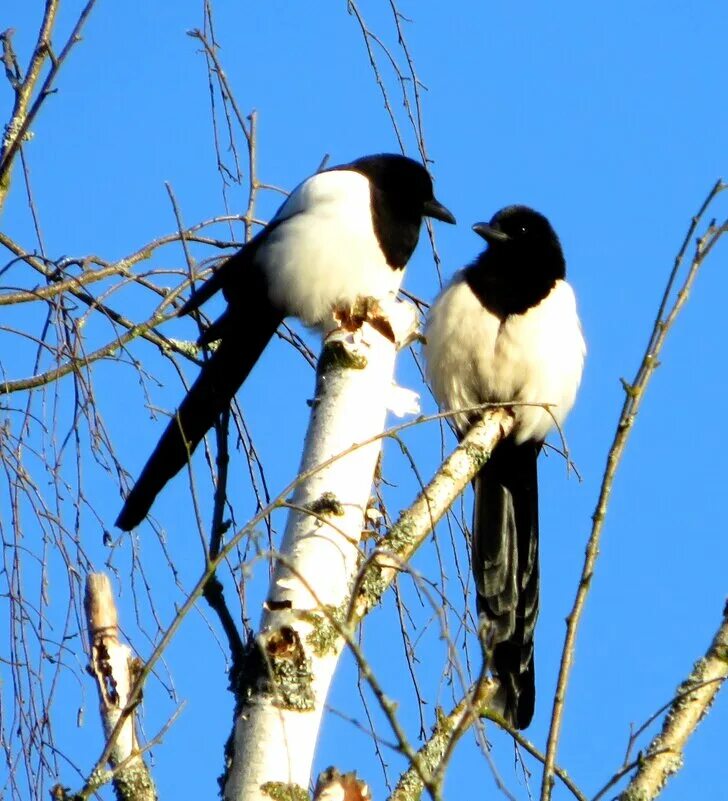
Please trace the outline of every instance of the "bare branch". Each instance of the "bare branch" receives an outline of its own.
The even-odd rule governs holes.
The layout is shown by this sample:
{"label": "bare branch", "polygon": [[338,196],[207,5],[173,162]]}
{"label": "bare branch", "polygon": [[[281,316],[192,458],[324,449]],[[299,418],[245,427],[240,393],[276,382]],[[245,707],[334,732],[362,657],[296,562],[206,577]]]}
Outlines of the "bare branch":
{"label": "bare branch", "polygon": [[[58,56],[53,55],[50,38],[57,14],[59,0],[46,0],[45,12],[38,39],[24,81],[15,84],[15,103],[11,118],[6,128],[0,151],[0,208],[3,204],[9,187],[9,174],[15,155],[21,147],[25,137],[44,101],[52,92],[55,79],[73,47],[81,40],[81,32],[97,0],[90,0],[83,9],[69,37]],[[50,61],[50,67],[32,103],[31,100],[46,59]]]}
{"label": "bare branch", "polygon": [[513,417],[507,409],[495,408],[487,411],[482,420],[474,425],[456,449],[444,463],[410,508],[402,512],[397,522],[383,539],[360,571],[348,616],[350,620],[360,620],[380,602],[383,594],[398,574],[403,564],[407,562],[487,460],[498,443],[509,434],[513,426]]}
{"label": "bare branch", "polygon": [[[99,697],[101,718],[107,739],[114,730],[129,701],[130,690],[134,684],[139,663],[132,655],[130,648],[119,641],[118,615],[108,577],[102,573],[90,573],[87,578],[86,584],[85,607],[91,652],[90,671],[96,680]],[[146,765],[139,752],[134,715],[126,715],[109,753],[109,763],[117,769],[112,776],[117,798],[121,801],[156,801],[157,795],[154,783]]]}
{"label": "bare branch", "polygon": [[586,550],[585,559],[573,607],[567,619],[567,627],[549,731],[545,767],[542,781],[540,799],[546,801],[550,799],[557,748],[567,687],[572,666],[577,630],[588,592],[599,551],[599,545],[615,476],[651,377],[659,364],[659,356],[668,334],[688,298],[699,269],[719,239],[728,229],[728,221],[719,227],[711,223],[705,233],[698,238],[690,266],[679,290],[673,299],[673,290],[689,245],[714,198],[728,186],[719,179],[710,191],[690,225],[682,246],[678,253],[660,304],[658,315],[634,381],[630,385],[623,381],[626,396],[609,453],[596,508],[593,517],[593,524]]}
{"label": "bare branch", "polygon": [[[420,770],[426,770],[429,776],[436,777],[439,785],[442,781],[444,768],[456,743],[472,724],[483,714],[497,689],[497,683],[482,676],[470,692],[446,715],[438,710],[436,723],[430,737],[417,754]],[[425,786],[419,773],[413,764],[403,773],[388,801],[415,801],[420,798]]]}
{"label": "bare branch", "polygon": [[686,742],[707,712],[728,674],[728,605],[725,606],[720,627],[704,657],[696,662],[690,674],[677,690],[675,700],[665,718],[662,729],[639,760],[638,770],[626,789],[620,796],[620,801],[650,801],[661,792],[669,778],[681,768],[683,763],[683,752]]}

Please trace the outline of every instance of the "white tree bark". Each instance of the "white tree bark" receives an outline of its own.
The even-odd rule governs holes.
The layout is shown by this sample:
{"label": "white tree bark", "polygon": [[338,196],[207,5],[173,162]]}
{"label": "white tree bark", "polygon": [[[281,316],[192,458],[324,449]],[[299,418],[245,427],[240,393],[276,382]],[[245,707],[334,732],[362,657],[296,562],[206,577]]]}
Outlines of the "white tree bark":
{"label": "white tree bark", "polygon": [[[360,563],[359,547],[374,474],[381,447],[380,439],[357,449],[352,447],[383,432],[388,406],[403,395],[395,393],[393,374],[397,345],[379,332],[381,325],[371,318],[354,332],[338,330],[327,338],[318,368],[316,394],[300,470],[303,479],[297,487],[257,639],[258,657],[246,667],[240,707],[233,734],[224,796],[227,801],[250,801],[282,796],[308,798],[313,759],[324,704],[344,642],[330,622],[343,619]],[[408,342],[417,324],[412,305],[396,302],[386,308],[387,319],[398,343]]]}
{"label": "white tree bark", "polygon": [[[100,713],[106,741],[109,741],[127,706],[138,668],[137,663],[130,648],[119,640],[118,615],[108,576],[102,573],[92,573],[87,576],[85,596],[85,607],[90,647],[90,666],[97,683]],[[126,716],[112,744],[109,754],[109,763],[115,768],[112,777],[117,797],[123,801],[156,801],[157,797],[155,786],[141,755],[136,734],[134,712],[130,711]],[[103,783],[104,777],[98,777],[97,785]]]}

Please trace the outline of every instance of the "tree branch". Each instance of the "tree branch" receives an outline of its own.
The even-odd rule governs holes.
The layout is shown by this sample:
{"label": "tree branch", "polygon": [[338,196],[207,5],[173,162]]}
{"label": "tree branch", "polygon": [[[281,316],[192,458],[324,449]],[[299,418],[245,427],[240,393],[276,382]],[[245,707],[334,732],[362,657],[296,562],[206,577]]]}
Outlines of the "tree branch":
{"label": "tree branch", "polygon": [[[89,637],[91,662],[89,670],[96,680],[99,697],[101,717],[105,735],[109,739],[128,703],[138,670],[138,661],[132,655],[131,649],[119,641],[118,615],[108,577],[102,573],[90,573],[86,582],[85,607]],[[115,769],[112,779],[118,801],[156,801],[157,795],[154,783],[140,752],[135,729],[135,716],[131,713],[126,715],[116,736],[108,756],[109,762]]]}
{"label": "tree branch", "polygon": [[675,698],[665,718],[661,732],[655,737],[639,762],[639,768],[626,789],[619,797],[620,801],[651,801],[661,792],[669,778],[681,768],[683,763],[683,750],[688,739],[703,718],[728,675],[728,603],[724,609],[721,624],[705,656],[696,662],[689,676],[677,689]]}
{"label": "tree branch", "polygon": [[623,383],[626,396],[609,453],[596,508],[593,517],[593,525],[587,545],[584,563],[572,610],[567,618],[567,630],[563,649],[548,738],[545,767],[542,781],[540,799],[546,801],[550,799],[557,748],[567,687],[570,675],[577,632],[599,551],[599,545],[615,476],[651,377],[659,364],[659,357],[668,334],[688,298],[699,269],[719,239],[728,228],[728,221],[719,227],[711,223],[706,232],[697,240],[692,261],[681,286],[670,306],[674,288],[687,250],[698,227],[713,199],[728,186],[719,179],[707,196],[696,216],[692,220],[682,246],[677,255],[662,298],[655,323],[639,368],[632,384]]}
{"label": "tree branch", "polygon": [[381,601],[382,596],[407,562],[489,458],[496,445],[511,432],[514,418],[508,409],[498,407],[486,410],[482,419],[473,426],[455,450],[440,467],[435,475],[410,507],[401,513],[398,520],[360,570],[348,617],[352,622],[358,622]]}
{"label": "tree branch", "polygon": [[[430,737],[417,753],[419,765],[432,777],[437,777],[437,783],[441,785],[444,768],[455,745],[466,731],[483,713],[497,689],[496,683],[481,676],[471,690],[447,715],[437,709],[437,720]],[[390,796],[388,801],[417,801],[421,796],[425,786],[419,771],[412,764],[401,776],[394,790]]]}
{"label": "tree branch", "polygon": [[[52,88],[58,73],[73,47],[81,40],[81,32],[97,0],[90,0],[83,9],[66,43],[57,57],[52,54],[50,38],[57,13],[59,0],[47,0],[40,32],[25,79],[15,87],[16,97],[11,119],[5,129],[5,133],[0,150],[0,209],[3,205],[9,186],[9,174],[13,161],[45,99],[52,93]],[[50,60],[51,66],[39,89],[34,101],[30,102],[46,58]]]}

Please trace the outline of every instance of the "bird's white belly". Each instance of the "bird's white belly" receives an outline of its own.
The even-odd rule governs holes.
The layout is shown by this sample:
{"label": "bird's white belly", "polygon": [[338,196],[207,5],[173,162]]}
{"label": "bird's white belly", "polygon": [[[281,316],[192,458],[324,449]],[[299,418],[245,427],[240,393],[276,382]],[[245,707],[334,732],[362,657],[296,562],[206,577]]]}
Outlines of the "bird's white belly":
{"label": "bird's white belly", "polygon": [[347,171],[333,171],[313,176],[296,189],[277,216],[284,219],[272,233],[265,249],[263,263],[271,300],[291,315],[295,315],[308,325],[328,326],[333,306],[353,303],[357,297],[370,296],[378,299],[397,292],[404,270],[394,270],[388,265],[379,245],[372,223],[369,182],[361,175]]}
{"label": "bird's white belly", "polygon": [[[537,405],[514,406],[516,421],[514,441],[542,440],[555,424],[561,425],[573,404],[582,373],[585,349],[572,289],[565,281],[559,281],[546,299],[523,315],[511,315],[502,321],[483,307],[466,282],[458,275],[444,291],[431,311],[426,331],[427,373],[435,395],[442,408],[454,410],[490,402],[494,403],[512,401],[524,404],[549,404],[549,410]],[[455,415],[455,423],[462,432],[469,427],[468,415]]]}
{"label": "bird's white belly", "polygon": [[359,231],[336,220],[316,220],[315,225],[308,219],[311,215],[301,215],[286,223],[285,239],[272,240],[266,249],[267,261],[275,267],[266,271],[271,300],[308,325],[326,324],[333,307],[342,304],[351,305],[358,296],[381,298],[398,290],[404,271],[393,269],[387,264],[372,232],[370,236],[362,236]]}

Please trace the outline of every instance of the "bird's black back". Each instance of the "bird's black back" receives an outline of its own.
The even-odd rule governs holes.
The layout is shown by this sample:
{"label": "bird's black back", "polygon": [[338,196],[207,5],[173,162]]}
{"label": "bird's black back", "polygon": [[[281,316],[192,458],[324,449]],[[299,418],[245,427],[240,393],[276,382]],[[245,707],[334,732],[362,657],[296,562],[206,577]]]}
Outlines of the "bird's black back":
{"label": "bird's black back", "polygon": [[362,174],[370,181],[372,221],[380,246],[389,265],[396,269],[404,269],[418,242],[423,214],[423,204],[434,196],[432,181],[426,169],[420,164],[409,158],[395,154],[379,154],[361,158],[351,163],[332,168],[340,170],[353,170]]}

